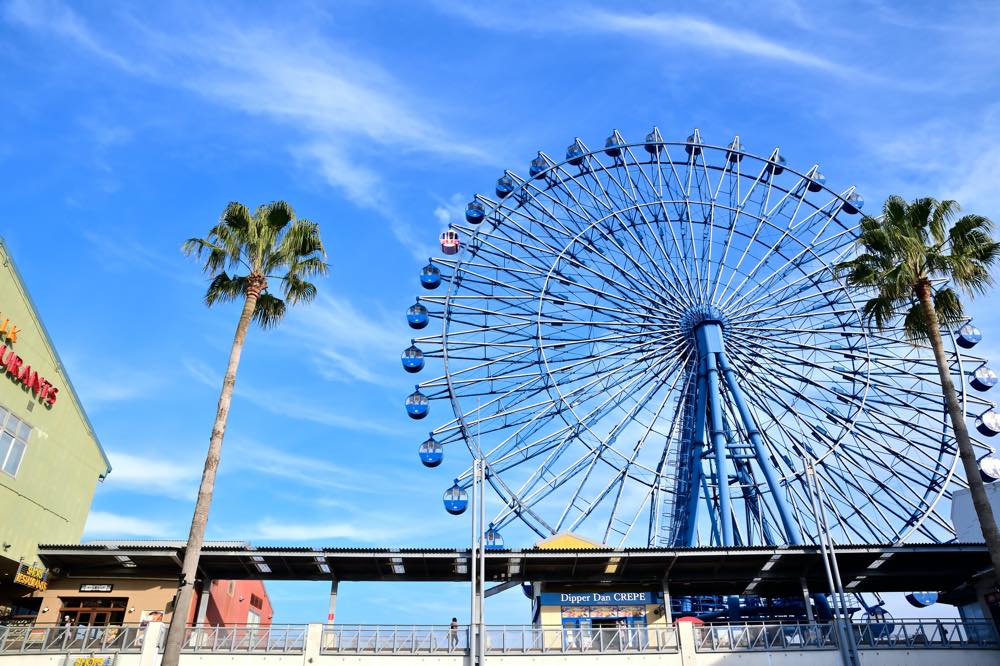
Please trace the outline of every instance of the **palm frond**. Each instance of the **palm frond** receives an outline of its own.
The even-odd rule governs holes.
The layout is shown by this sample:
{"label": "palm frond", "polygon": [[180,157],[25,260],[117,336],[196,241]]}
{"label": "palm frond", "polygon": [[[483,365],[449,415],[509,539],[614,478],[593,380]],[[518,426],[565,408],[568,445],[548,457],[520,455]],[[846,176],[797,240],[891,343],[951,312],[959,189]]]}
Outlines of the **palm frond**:
{"label": "palm frond", "polygon": [[230,276],[224,271],[216,275],[209,285],[204,298],[206,305],[210,307],[220,302],[230,302],[246,295],[246,277],[240,276]]}
{"label": "palm frond", "polygon": [[258,324],[262,329],[270,329],[277,325],[284,317],[286,310],[286,304],[280,298],[268,293],[263,293],[259,298],[257,302],[251,319]]}
{"label": "palm frond", "polygon": [[915,343],[929,340],[931,328],[925,315],[922,304],[918,301],[914,301],[903,317],[903,332],[907,339]]}

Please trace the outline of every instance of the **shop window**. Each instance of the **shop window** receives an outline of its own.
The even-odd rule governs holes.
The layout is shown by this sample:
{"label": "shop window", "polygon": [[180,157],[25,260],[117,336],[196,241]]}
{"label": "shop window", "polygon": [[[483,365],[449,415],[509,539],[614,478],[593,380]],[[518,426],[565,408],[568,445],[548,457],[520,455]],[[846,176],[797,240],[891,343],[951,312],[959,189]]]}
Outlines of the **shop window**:
{"label": "shop window", "polygon": [[11,476],[16,477],[27,446],[28,440],[32,431],[32,427],[4,408],[0,407],[0,469]]}
{"label": "shop window", "polygon": [[62,599],[62,606],[59,620],[60,624],[97,626],[112,624],[121,624],[124,620],[128,598],[97,598],[73,597]]}

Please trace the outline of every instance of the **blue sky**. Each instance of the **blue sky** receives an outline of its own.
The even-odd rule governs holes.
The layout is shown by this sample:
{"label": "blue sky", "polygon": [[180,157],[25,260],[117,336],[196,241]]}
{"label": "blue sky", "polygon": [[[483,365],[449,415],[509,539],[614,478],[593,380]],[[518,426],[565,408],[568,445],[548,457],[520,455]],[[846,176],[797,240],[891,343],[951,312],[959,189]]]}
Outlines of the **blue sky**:
{"label": "blue sky", "polygon": [[[506,3],[490,9],[460,2],[318,3],[158,3],[141,8],[107,3],[11,2],[0,3],[0,82],[6,92],[0,119],[0,169],[8,212],[0,231],[9,243],[115,468],[96,496],[87,537],[184,536],[237,311],[203,307],[204,277],[178,250],[183,239],[205,233],[230,199],[254,205],[281,197],[322,226],[332,270],[315,305],[295,311],[276,332],[252,331],[240,371],[208,537],[323,545],[461,545],[467,541],[466,521],[451,519],[440,509],[440,494],[465,463],[454,456],[438,470],[422,469],[414,452],[428,429],[405,418],[401,401],[412,385],[397,361],[411,334],[402,315],[419,290],[417,276],[441,229],[476,191],[488,191],[505,167],[523,173],[537,149],[559,156],[576,135],[597,146],[613,127],[636,139],[657,124],[667,138],[681,139],[697,126],[708,143],[724,143],[738,133],[751,151],[768,154],[775,145],[799,169],[819,162],[833,190],[856,184],[872,207],[891,193],[957,198],[965,208],[1000,220],[996,165],[1000,160],[1000,61],[994,55],[1000,8],[986,3],[826,3],[783,0],[750,10],[745,3]],[[342,588],[338,621],[443,622],[466,611],[465,589],[361,585]],[[295,622],[325,617],[323,585],[272,585],[279,620]],[[1000,318],[990,296],[970,308],[987,334],[983,355],[1000,359]],[[527,602],[515,591],[492,599],[496,619],[527,620]],[[529,536],[512,534],[507,543],[529,545]]]}

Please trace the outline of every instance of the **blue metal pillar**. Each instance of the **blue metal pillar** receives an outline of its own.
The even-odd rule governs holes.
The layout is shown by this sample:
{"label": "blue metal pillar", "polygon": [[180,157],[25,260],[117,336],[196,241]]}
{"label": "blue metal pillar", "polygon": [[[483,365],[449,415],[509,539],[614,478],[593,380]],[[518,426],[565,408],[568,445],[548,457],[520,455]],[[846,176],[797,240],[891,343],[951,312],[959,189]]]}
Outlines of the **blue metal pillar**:
{"label": "blue metal pillar", "polygon": [[687,500],[687,514],[684,537],[682,543],[687,546],[696,546],[696,535],[697,517],[703,472],[702,467],[702,457],[705,446],[705,418],[707,402],[706,375],[706,363],[700,358],[698,365],[698,375],[696,385],[695,403],[696,407],[694,423],[693,444],[690,454],[689,475],[689,494]]}
{"label": "blue metal pillar", "polygon": [[719,520],[723,547],[734,547],[733,524],[729,491],[729,479],[726,441],[723,420],[723,409],[720,388],[718,358],[723,356],[723,341],[721,324],[709,321],[698,328],[696,334],[700,355],[705,358],[708,390],[709,413],[711,426],[711,438],[714,452],[717,493],[719,505]]}
{"label": "blue metal pillar", "polygon": [[724,353],[720,354],[722,371],[726,382],[737,408],[742,422],[752,444],[757,462],[764,474],[766,482],[771,493],[788,542],[792,545],[802,545],[801,533],[795,521],[785,496],[784,489],[779,483],[776,472],[765,449],[761,435],[750,413],[732,368]]}

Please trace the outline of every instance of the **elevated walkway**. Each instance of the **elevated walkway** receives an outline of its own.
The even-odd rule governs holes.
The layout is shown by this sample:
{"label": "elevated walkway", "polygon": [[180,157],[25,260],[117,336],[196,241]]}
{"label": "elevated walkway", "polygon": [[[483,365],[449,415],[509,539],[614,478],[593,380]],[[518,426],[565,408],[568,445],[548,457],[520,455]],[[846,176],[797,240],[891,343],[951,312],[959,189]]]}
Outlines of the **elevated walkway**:
{"label": "elevated walkway", "polygon": [[[617,629],[586,631],[530,626],[486,626],[486,660],[493,666],[527,666],[528,662],[551,666],[708,666],[731,664],[755,666],[808,663],[812,666],[834,666],[841,663],[835,633],[829,624],[724,624],[698,625],[685,622],[640,633]],[[194,626],[189,629],[181,659],[182,666],[218,666],[235,663],[266,666],[425,666],[432,663],[444,666],[469,666],[467,626],[454,632],[447,626],[366,626],[313,624],[227,627]],[[166,627],[160,622],[141,627],[134,625],[91,627],[26,625],[0,627],[0,666],[158,666]],[[943,663],[983,666],[1000,663],[1000,642],[990,624],[976,625],[953,619],[893,621],[890,625],[855,623],[853,634],[863,665],[889,665],[938,666]]]}

